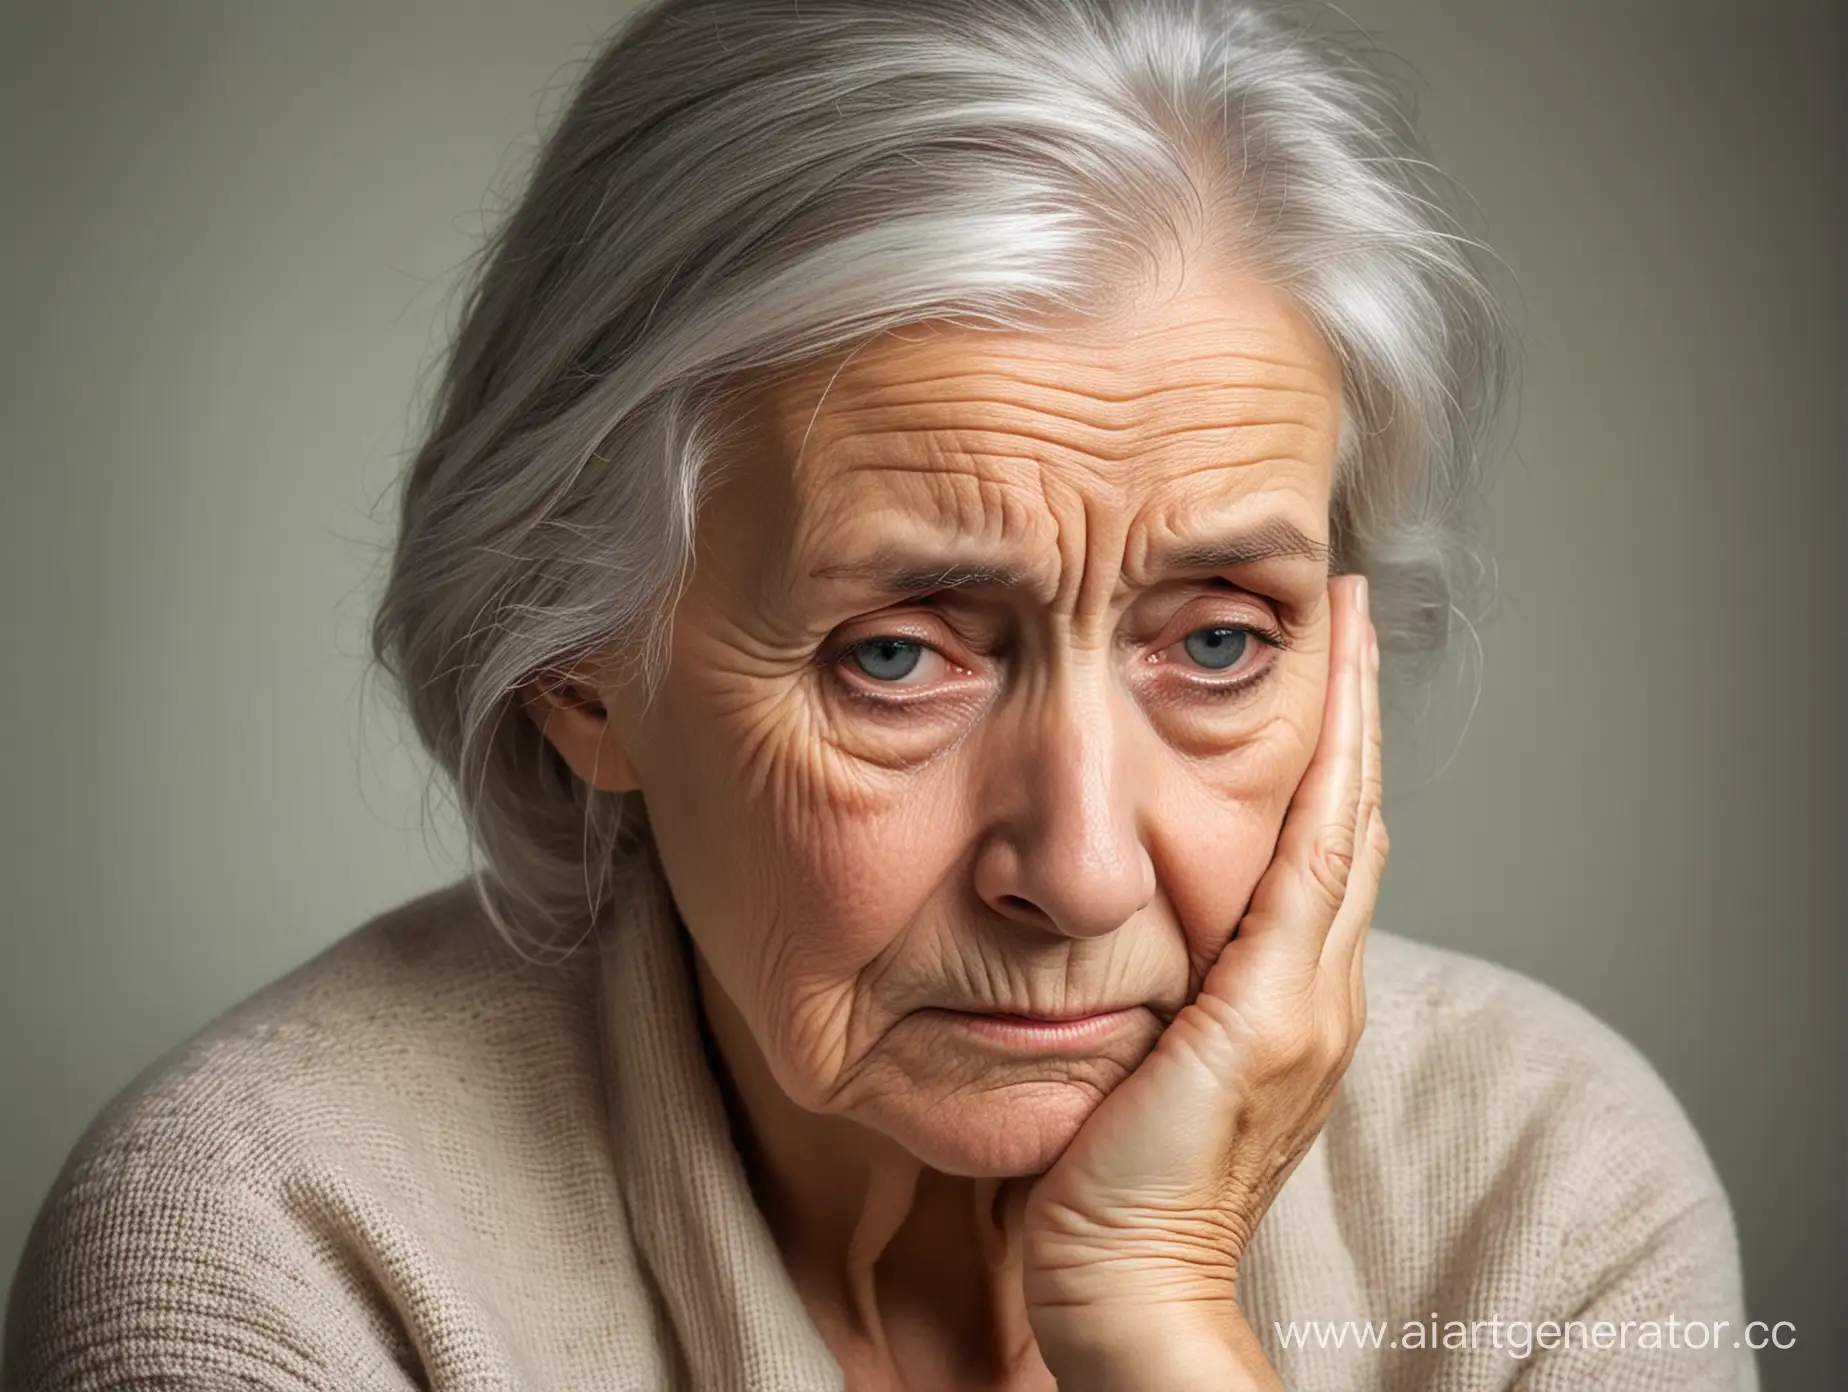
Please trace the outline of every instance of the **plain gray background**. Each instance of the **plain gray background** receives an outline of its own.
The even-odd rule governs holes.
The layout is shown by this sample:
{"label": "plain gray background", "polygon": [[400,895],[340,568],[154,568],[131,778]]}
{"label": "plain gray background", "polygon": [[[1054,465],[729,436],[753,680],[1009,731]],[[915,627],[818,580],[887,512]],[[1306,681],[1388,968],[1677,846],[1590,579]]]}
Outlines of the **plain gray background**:
{"label": "plain gray background", "polygon": [[[0,1265],[10,1272],[36,1205],[89,1117],[143,1066],[227,1006],[381,909],[457,873],[454,826],[420,821],[418,764],[360,672],[361,637],[395,469],[459,262],[620,0],[280,5],[135,0],[0,8],[4,453],[7,779],[0,847],[12,904],[0,988]],[[1378,923],[1526,969],[1613,1021],[1655,1062],[1696,1121],[1733,1196],[1754,1316],[1795,1322],[1800,1347],[1762,1363],[1770,1389],[1841,1385],[1848,1217],[1844,1156],[1844,536],[1844,121],[1842,20],[1830,2],[1353,0],[1345,12],[1403,58],[1438,159],[1476,198],[1475,221],[1517,277],[1528,368],[1516,433],[1489,490],[1500,599],[1481,626],[1481,700],[1454,756],[1455,719],[1397,735],[1388,804],[1395,851]]]}

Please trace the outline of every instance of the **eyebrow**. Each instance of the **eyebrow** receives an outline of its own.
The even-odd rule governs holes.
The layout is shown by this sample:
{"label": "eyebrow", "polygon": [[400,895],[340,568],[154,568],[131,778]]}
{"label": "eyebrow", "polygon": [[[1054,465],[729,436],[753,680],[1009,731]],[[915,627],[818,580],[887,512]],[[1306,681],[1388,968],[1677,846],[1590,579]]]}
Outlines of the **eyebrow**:
{"label": "eyebrow", "polygon": [[1333,565],[1333,551],[1329,546],[1312,538],[1287,519],[1274,516],[1246,530],[1199,545],[1185,548],[1166,558],[1166,569],[1174,571],[1213,570],[1239,568],[1279,559],[1303,559],[1315,561],[1326,568]]}
{"label": "eyebrow", "polygon": [[[884,548],[863,561],[823,563],[809,572],[814,579],[846,579],[870,582],[882,592],[903,595],[967,586],[1014,588],[1028,584],[1029,573],[1021,568],[1000,563],[943,561],[921,562]],[[1162,569],[1173,573],[1238,569],[1278,559],[1313,560],[1327,569],[1333,562],[1332,548],[1311,537],[1285,518],[1272,518],[1223,537],[1192,545],[1162,557]]]}
{"label": "eyebrow", "polygon": [[913,594],[963,586],[1020,587],[1027,583],[1027,573],[1014,566],[975,562],[911,563],[889,551],[880,551],[864,561],[825,564],[812,569],[811,576],[818,579],[852,579],[872,582],[879,590],[896,594]]}

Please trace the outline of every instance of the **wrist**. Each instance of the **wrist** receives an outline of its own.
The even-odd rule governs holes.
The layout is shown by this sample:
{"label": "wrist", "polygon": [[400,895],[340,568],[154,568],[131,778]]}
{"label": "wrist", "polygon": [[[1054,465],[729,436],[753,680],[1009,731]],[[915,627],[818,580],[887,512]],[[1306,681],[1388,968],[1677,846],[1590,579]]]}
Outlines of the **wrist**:
{"label": "wrist", "polygon": [[1189,1392],[1210,1386],[1217,1392],[1281,1392],[1282,1387],[1256,1336],[1235,1303],[1217,1302],[1174,1307],[1141,1305],[1065,1307],[1055,1312],[1037,1311],[1032,1320],[1040,1355],[1063,1392]]}

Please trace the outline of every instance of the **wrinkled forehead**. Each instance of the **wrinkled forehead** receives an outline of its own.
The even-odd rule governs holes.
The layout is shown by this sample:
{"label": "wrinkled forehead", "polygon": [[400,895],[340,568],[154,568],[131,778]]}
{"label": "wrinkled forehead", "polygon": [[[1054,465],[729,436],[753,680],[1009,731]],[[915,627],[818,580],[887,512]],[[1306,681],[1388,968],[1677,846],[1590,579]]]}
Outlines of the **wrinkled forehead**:
{"label": "wrinkled forehead", "polygon": [[1340,427],[1340,365],[1311,320],[1280,289],[1230,276],[1195,280],[1161,299],[1112,316],[1031,334],[943,323],[907,327],[781,377],[754,397],[750,433],[752,507],[777,514],[790,546],[824,554],[843,547],[874,523],[995,543],[1043,544],[1062,511],[1083,513],[1093,529],[1119,534],[1134,552],[1138,526],[1168,536],[1218,524],[1259,505],[1289,511],[1300,528],[1325,541],[1327,503]]}

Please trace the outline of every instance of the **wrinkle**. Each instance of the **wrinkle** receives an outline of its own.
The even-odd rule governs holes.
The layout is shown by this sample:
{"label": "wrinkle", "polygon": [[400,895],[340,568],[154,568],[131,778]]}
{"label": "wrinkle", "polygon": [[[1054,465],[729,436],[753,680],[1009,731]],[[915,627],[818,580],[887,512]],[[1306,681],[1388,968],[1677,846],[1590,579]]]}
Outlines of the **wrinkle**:
{"label": "wrinkle", "polygon": [[[1339,409],[1339,368],[1270,292],[1214,285],[1200,298],[1088,334],[1006,340],[953,333],[832,359],[764,396],[743,459],[706,514],[659,725],[648,728],[648,805],[696,941],[738,987],[720,1042],[752,1093],[744,1101],[772,1177],[762,1200],[830,1325],[889,1349],[875,1266],[893,1249],[953,1288],[986,1281],[999,1344],[1010,1347],[1005,1217],[1010,1182],[952,1178],[1027,1174],[1050,1163],[1196,996],[1258,874],[1319,727],[1314,686],[1327,659],[1320,564],[1200,576],[1158,569],[1213,545],[1213,530],[1281,515],[1314,540],[1325,536]],[[1290,639],[1267,683],[1226,704],[1195,700],[1189,672],[1138,659],[1166,654],[1181,618],[1211,617],[1234,589],[1233,615],[1260,604]],[[833,649],[901,611],[964,672],[925,671],[906,705],[881,710],[843,697]],[[932,1008],[1064,1011],[1132,1005],[1135,1022],[1083,1054],[1002,1051]],[[1022,582],[900,597],[845,579],[859,567],[923,568],[929,581],[941,561],[1002,569]],[[975,1317],[913,1284],[902,1296],[943,1323]],[[1013,914],[1002,893],[1018,893],[1044,912]],[[1132,878],[1129,854],[1143,854],[1154,885]]]}
{"label": "wrinkle", "polygon": [[[1169,379],[1145,384],[1116,394],[1093,386],[1073,386],[1071,364],[1059,363],[1056,376],[1038,377],[1022,365],[984,372],[919,370],[902,376],[893,373],[883,380],[872,376],[873,389],[902,386],[908,389],[960,383],[999,380],[1013,386],[1023,386],[1053,394],[1069,394],[1108,404],[1123,404],[1157,398],[1172,393],[1228,386],[1228,375],[1222,371],[1195,378],[1172,379],[1172,369],[1178,365],[1209,364],[1235,368],[1246,365],[1274,368],[1284,373],[1315,379],[1315,374],[1298,356],[1270,356],[1254,351],[1228,352],[1221,346],[1194,353],[1176,351],[1164,359],[1163,366],[1170,374]],[[922,398],[931,403],[986,399],[974,391],[966,390]],[[1255,374],[1244,381],[1232,381],[1234,386],[1287,388]],[[837,407],[837,415],[851,417],[856,407]],[[1318,390],[1314,385],[1302,390]]]}
{"label": "wrinkle", "polygon": [[875,1271],[876,1262],[902,1228],[915,1203],[923,1164],[909,1156],[873,1167],[868,1177],[862,1209],[850,1240],[845,1266],[852,1309],[860,1332],[870,1340],[881,1363],[890,1362],[889,1343],[877,1297]]}

